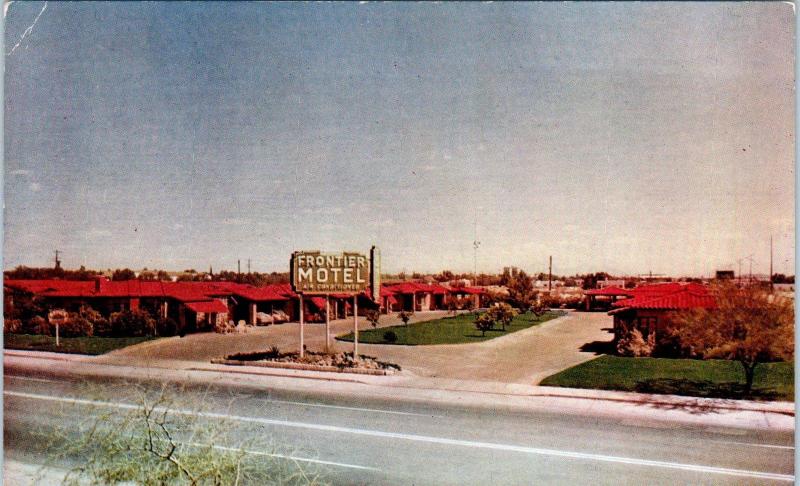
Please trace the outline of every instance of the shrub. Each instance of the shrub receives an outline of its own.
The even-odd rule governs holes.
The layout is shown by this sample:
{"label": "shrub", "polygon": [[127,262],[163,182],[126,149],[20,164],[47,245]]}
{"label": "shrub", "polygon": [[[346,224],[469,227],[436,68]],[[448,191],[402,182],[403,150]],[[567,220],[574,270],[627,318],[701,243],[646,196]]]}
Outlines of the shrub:
{"label": "shrub", "polygon": [[[65,321],[59,325],[59,335],[62,337],[89,337],[93,335],[93,325],[89,320],[77,313],[70,313]],[[54,331],[55,325],[50,324]]]}
{"label": "shrub", "polygon": [[235,332],[235,327],[232,321],[229,322],[224,320],[217,320],[213,325],[213,330],[215,333],[226,334]]}
{"label": "shrub", "polygon": [[518,313],[509,303],[499,303],[490,307],[487,312],[493,322],[500,322],[502,325],[504,331],[506,327],[511,322]]}
{"label": "shrub", "polygon": [[146,311],[137,309],[133,310],[128,310],[112,314],[111,319],[111,334],[115,337],[136,337],[153,335],[156,322]]}
{"label": "shrub", "polygon": [[178,330],[178,326],[175,320],[171,318],[167,317],[167,318],[160,317],[156,323],[156,331],[159,336],[173,336],[177,335]]}
{"label": "shrub", "polygon": [[377,328],[381,315],[379,311],[371,309],[365,312],[365,316],[372,326],[373,328]]}
{"label": "shrub", "polygon": [[655,344],[654,339],[654,334],[650,334],[647,340],[644,339],[641,333],[637,328],[630,331],[620,339],[617,345],[617,351],[621,356],[638,357],[646,357],[651,355]]}
{"label": "shrub", "polygon": [[397,334],[393,331],[390,330],[383,333],[383,340],[388,343],[392,343],[396,342],[398,338]]}
{"label": "shrub", "polygon": [[482,332],[482,336],[485,336],[485,332],[489,330],[493,329],[495,322],[491,315],[487,312],[479,315],[475,318],[475,324],[476,328]]}
{"label": "shrub", "polygon": [[108,320],[97,311],[89,306],[82,306],[79,311],[78,315],[90,323],[92,327],[93,335],[100,336],[106,336],[110,334],[110,325]]}
{"label": "shrub", "polygon": [[50,327],[48,322],[42,317],[37,315],[27,320],[22,320],[21,325],[20,332],[27,334],[35,334],[50,335]]}
{"label": "shrub", "polygon": [[4,333],[19,333],[22,328],[22,323],[20,319],[4,319]]}
{"label": "shrub", "polygon": [[414,313],[410,311],[401,311],[398,315],[398,316],[402,321],[405,325],[408,325],[409,320],[410,320]]}

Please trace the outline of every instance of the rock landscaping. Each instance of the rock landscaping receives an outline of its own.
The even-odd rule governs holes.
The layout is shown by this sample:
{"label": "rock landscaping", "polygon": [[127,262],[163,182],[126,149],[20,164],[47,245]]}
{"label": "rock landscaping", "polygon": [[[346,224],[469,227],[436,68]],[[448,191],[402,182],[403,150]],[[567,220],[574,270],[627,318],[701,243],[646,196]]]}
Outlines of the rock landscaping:
{"label": "rock landscaping", "polygon": [[296,369],[314,371],[327,371],[377,375],[393,374],[401,368],[397,365],[380,361],[373,357],[359,354],[358,360],[353,360],[353,353],[322,353],[306,351],[302,359],[297,352],[287,353],[282,353],[275,347],[267,351],[248,353],[242,353],[230,355],[223,359],[212,360],[213,363],[230,365]]}

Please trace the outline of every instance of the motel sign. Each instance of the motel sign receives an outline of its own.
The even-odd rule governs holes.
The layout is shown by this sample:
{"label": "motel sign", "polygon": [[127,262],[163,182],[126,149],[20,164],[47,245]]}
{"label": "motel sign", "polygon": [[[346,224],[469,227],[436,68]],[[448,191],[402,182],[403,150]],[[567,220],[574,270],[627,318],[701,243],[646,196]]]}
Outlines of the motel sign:
{"label": "motel sign", "polygon": [[363,254],[342,252],[337,254],[316,252],[294,252],[291,259],[291,270],[292,286],[297,293],[309,294],[344,293],[359,293],[365,290],[370,282],[370,272],[371,268],[370,259]]}

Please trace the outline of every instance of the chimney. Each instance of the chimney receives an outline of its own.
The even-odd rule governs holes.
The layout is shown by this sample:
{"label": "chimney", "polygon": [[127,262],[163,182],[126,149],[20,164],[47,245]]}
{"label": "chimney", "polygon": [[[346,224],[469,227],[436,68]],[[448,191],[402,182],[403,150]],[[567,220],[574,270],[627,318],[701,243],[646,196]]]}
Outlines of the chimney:
{"label": "chimney", "polygon": [[105,287],[106,282],[108,282],[108,278],[104,276],[99,276],[95,278],[95,293],[100,293]]}

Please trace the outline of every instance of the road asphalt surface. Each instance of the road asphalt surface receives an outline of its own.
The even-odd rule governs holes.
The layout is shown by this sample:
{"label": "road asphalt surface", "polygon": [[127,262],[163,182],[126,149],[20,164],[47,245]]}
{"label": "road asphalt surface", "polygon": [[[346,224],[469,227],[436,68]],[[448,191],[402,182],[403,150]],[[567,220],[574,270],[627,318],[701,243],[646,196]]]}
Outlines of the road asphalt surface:
{"label": "road asphalt surface", "polygon": [[[320,473],[324,481],[334,484],[438,485],[495,484],[792,484],[794,447],[792,431],[750,429],[716,426],[683,426],[592,415],[561,414],[556,410],[523,410],[504,406],[500,400],[495,406],[454,405],[422,400],[398,400],[374,395],[361,397],[238,384],[185,385],[178,393],[174,410],[187,412],[200,402],[203,406],[198,420],[221,421],[236,431],[236,441],[252,439],[266,449],[250,453],[278,453]],[[131,378],[79,378],[6,367],[4,378],[5,472],[6,484],[26,484],[25,473],[47,459],[42,453],[42,437],[55,427],[76,428],[97,413],[134,407]],[[58,481],[60,463],[35,482],[41,484]],[[149,389],[158,389],[162,383],[154,380],[138,382]],[[236,446],[225,442],[217,447]]]}

